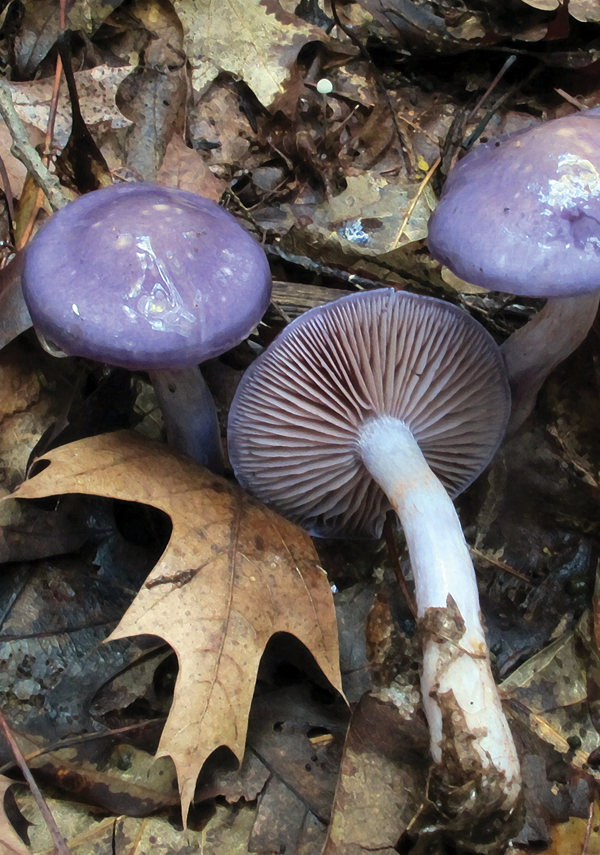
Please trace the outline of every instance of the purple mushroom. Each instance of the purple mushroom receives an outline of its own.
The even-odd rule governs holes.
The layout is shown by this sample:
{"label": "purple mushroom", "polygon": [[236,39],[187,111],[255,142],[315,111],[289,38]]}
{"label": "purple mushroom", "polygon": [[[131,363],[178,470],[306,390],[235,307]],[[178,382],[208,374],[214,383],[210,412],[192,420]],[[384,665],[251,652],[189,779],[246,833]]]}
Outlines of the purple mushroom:
{"label": "purple mushroom", "polygon": [[480,611],[475,573],[452,498],[466,488],[489,462],[502,439],[510,410],[510,395],[502,358],[491,336],[467,314],[443,301],[392,290],[380,290],[352,295],[310,311],[289,325],[244,374],[230,410],[228,437],[230,459],[241,485],[283,514],[321,536],[379,536],[387,510],[396,510],[406,536],[415,583],[417,606],[424,647],[421,690],[431,736],[431,752],[441,776],[453,794],[463,787],[463,809],[479,816],[497,810],[506,818],[513,813],[520,793],[520,773],[516,751],[492,675]]}
{"label": "purple mushroom", "polygon": [[549,298],[543,310],[506,341],[503,348],[513,395],[513,408],[509,430],[516,430],[533,409],[538,392],[549,373],[583,341],[595,319],[600,295],[600,107],[550,122],[474,149],[451,171],[439,203],[430,220],[428,244],[433,255],[464,280],[486,288],[525,296]]}
{"label": "purple mushroom", "polygon": [[271,282],[268,264],[261,248],[233,217],[211,200],[177,189],[151,184],[122,184],[91,192],[60,210],[47,221],[28,246],[23,277],[23,294],[38,334],[67,354],[85,357],[134,370],[148,370],[164,414],[169,443],[215,471],[222,468],[222,450],[214,403],[197,364],[219,355],[242,341],[259,321],[269,303]]}

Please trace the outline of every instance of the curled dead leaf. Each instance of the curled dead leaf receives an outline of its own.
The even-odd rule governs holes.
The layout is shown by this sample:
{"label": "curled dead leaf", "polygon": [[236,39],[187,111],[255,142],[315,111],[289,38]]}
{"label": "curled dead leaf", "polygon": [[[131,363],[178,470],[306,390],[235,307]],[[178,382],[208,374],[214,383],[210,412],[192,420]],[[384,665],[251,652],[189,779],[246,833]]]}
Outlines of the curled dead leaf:
{"label": "curled dead leaf", "polygon": [[13,494],[20,499],[70,493],[93,494],[152,505],[170,515],[173,523],[172,536],[166,550],[110,639],[146,634],[160,636],[176,650],[180,668],[172,704],[157,756],[171,755],[176,765],[184,817],[191,801],[198,773],[207,757],[222,744],[228,746],[239,759],[243,755],[249,712],[260,659],[268,640],[278,631],[293,634],[309,649],[331,685],[341,692],[336,624],[331,590],[309,536],[222,478],[194,465],[191,461],[135,433],[117,432],[78,441],[54,450],[43,458],[51,464]]}
{"label": "curled dead leaf", "polygon": [[1,802],[0,813],[0,851],[5,855],[30,855],[28,849],[17,834],[5,813],[4,804],[4,799],[9,788],[16,783],[3,775],[0,775],[0,798]]}

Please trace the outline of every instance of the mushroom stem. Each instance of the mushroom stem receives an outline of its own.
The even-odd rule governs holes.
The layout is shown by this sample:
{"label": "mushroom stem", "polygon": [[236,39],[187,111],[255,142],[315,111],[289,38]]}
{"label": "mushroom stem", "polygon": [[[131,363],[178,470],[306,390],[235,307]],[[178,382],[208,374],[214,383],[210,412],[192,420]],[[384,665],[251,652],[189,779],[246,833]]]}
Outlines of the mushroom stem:
{"label": "mushroom stem", "polygon": [[469,552],[455,508],[446,490],[431,470],[412,433],[402,421],[388,417],[380,417],[367,423],[362,430],[359,443],[361,457],[366,467],[388,497],[399,517],[406,537],[415,583],[418,617],[423,640],[422,698],[430,730],[431,752],[445,790],[455,794],[460,789],[477,804],[476,813],[497,809],[512,811],[518,801],[520,792],[520,769],[513,738],[504,714],[491,670],[487,646],[481,622],[476,578]]}
{"label": "mushroom stem", "polygon": [[182,370],[155,370],[149,372],[164,418],[168,442],[171,447],[186,454],[199,464],[221,474],[224,468],[223,452],[216,409],[213,398],[199,367],[193,366]]}
{"label": "mushroom stem", "polygon": [[534,408],[538,392],[549,374],[582,343],[594,322],[600,299],[600,290],[579,296],[549,299],[543,309],[539,312],[523,327],[510,336],[501,348],[505,361],[512,393],[512,409],[508,429],[509,434],[516,432]]}

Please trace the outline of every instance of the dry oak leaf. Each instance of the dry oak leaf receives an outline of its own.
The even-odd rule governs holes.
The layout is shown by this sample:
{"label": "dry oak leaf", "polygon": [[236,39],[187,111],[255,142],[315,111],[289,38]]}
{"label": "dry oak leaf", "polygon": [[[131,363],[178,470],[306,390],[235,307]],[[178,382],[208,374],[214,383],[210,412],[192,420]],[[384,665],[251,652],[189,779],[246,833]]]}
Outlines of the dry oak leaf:
{"label": "dry oak leaf", "polygon": [[4,807],[4,800],[8,789],[16,783],[5,776],[0,774],[0,852],[4,855],[30,855],[29,850],[18,835],[6,815]]}
{"label": "dry oak leaf", "polygon": [[240,76],[265,106],[270,105],[276,95],[283,91],[283,84],[289,78],[290,67],[306,42],[327,39],[324,31],[283,10],[277,0],[197,0],[173,0],[173,4],[183,26],[186,50],[192,69],[192,82],[195,89],[201,93],[221,70]]}
{"label": "dry oak leaf", "polygon": [[169,514],[174,527],[166,550],[109,640],[141,634],[161,636],[175,650],[180,665],[173,702],[156,756],[171,755],[177,770],[184,818],[187,814],[199,772],[206,758],[219,746],[227,745],[239,759],[243,756],[249,712],[260,659],[268,641],[277,631],[293,634],[309,649],[330,683],[341,692],[336,622],[331,588],[308,535],[233,485],[163,446],[132,432],[122,431],[76,441],[44,455],[50,465],[12,494],[19,499],[70,493],[94,494],[151,505]]}

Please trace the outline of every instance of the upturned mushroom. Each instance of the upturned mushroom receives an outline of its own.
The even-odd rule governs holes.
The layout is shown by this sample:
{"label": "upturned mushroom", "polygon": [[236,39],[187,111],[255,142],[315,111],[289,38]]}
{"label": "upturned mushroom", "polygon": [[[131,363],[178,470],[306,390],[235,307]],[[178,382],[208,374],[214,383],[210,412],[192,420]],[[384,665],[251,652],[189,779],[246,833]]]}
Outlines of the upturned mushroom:
{"label": "upturned mushroom", "polygon": [[262,249],[231,215],[210,200],[181,190],[152,184],[122,184],[89,193],[54,214],[42,227],[27,248],[23,279],[23,293],[37,333],[66,354],[85,357],[134,370],[148,370],[164,414],[169,443],[217,471],[222,468],[222,451],[214,403],[197,364],[219,355],[242,341],[259,321],[269,303],[271,283],[268,265]]}
{"label": "upturned mushroom", "polygon": [[431,734],[431,754],[448,793],[462,789],[462,809],[471,820],[496,811],[506,820],[514,812],[520,793],[520,769],[514,743],[494,682],[480,612],[475,575],[468,548],[451,498],[466,488],[488,464],[503,436],[510,410],[510,395],[501,354],[490,335],[466,313],[440,300],[387,289],[348,296],[308,312],[288,326],[244,374],[230,410],[228,433],[229,455],[240,485],[317,536],[379,536],[389,507],[396,511],[406,536],[415,583],[418,617],[423,639],[422,698]]}
{"label": "upturned mushroom", "polygon": [[439,203],[430,219],[428,243],[433,256],[464,280],[489,289],[525,296],[549,298],[544,308],[502,346],[513,396],[513,409],[509,430],[514,433],[533,409],[538,392],[549,373],[583,341],[595,318],[600,297],[600,108],[594,108],[476,147],[450,172]]}

